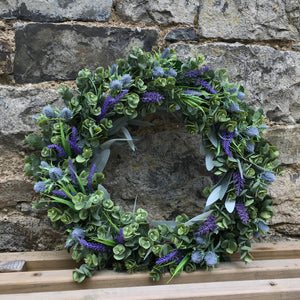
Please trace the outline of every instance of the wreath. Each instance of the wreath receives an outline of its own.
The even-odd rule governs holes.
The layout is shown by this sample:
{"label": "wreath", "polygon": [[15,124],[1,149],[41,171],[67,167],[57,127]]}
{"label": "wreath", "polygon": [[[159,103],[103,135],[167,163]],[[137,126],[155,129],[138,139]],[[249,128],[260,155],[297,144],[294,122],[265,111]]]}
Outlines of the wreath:
{"label": "wreath", "polygon": [[[134,47],[126,59],[117,59],[113,65],[107,68],[99,67],[93,72],[88,69],[81,69],[76,80],[77,91],[61,86],[58,91],[65,103],[65,108],[45,107],[40,115],[34,117],[39,128],[39,134],[29,134],[25,139],[26,145],[40,151],[25,157],[25,173],[35,179],[34,190],[42,195],[34,204],[35,208],[45,207],[52,222],[57,225],[64,225],[66,236],[66,248],[71,252],[74,260],[83,264],[73,272],[74,281],[81,282],[87,277],[91,277],[95,271],[105,268],[131,272],[148,269],[153,280],[159,280],[162,274],[169,271],[174,276],[182,271],[191,272],[199,268],[211,268],[237,251],[243,261],[250,262],[253,258],[250,253],[252,237],[269,231],[266,222],[273,214],[272,201],[267,188],[275,179],[275,175],[280,173],[277,147],[270,145],[261,134],[267,127],[262,109],[255,110],[243,101],[246,93],[241,85],[230,83],[225,69],[212,70],[205,62],[203,55],[188,58],[185,62],[178,60],[176,52],[168,48],[153,54]],[[110,195],[105,187],[103,170],[109,158],[111,145],[126,141],[134,151],[135,145],[128,128],[148,125],[144,118],[161,110],[181,117],[189,134],[198,134],[202,138],[200,151],[205,157],[206,169],[212,173],[212,184],[204,189],[207,200],[204,212],[192,218],[183,213],[173,221],[147,221],[147,211],[134,205],[133,212],[125,212],[110,199]]]}

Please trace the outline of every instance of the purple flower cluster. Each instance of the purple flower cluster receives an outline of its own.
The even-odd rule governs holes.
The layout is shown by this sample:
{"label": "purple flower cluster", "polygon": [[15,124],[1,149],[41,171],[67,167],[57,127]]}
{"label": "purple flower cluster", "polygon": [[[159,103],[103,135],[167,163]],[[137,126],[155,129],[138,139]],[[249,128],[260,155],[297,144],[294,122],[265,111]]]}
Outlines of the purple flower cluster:
{"label": "purple flower cluster", "polygon": [[196,83],[196,85],[200,86],[200,85],[206,88],[209,92],[213,94],[217,94],[217,92],[204,80],[200,78],[199,78]]}
{"label": "purple flower cluster", "polygon": [[72,182],[73,187],[76,188],[78,187],[78,180],[75,174],[75,169],[71,159],[69,159],[69,163],[70,175],[72,179],[71,184]]}
{"label": "purple flower cluster", "polygon": [[210,215],[207,219],[201,226],[195,234],[195,236],[201,236],[210,232],[211,232],[215,231],[218,227],[215,221],[216,221],[216,217],[212,215]]}
{"label": "purple flower cluster", "polygon": [[104,118],[109,109],[113,108],[117,102],[118,103],[128,92],[128,90],[125,90],[122,92],[114,98],[110,95],[106,98],[103,105],[101,109],[101,114],[97,116],[97,119],[100,120]]}
{"label": "purple flower cluster", "polygon": [[233,156],[229,148],[232,141],[235,135],[235,131],[231,132],[230,132],[226,130],[220,130],[219,132],[221,136],[220,141],[221,144],[226,154],[231,157]]}
{"label": "purple flower cluster", "polygon": [[76,127],[73,127],[72,129],[72,133],[70,137],[70,139],[66,139],[66,140],[69,144],[71,148],[72,149],[73,149],[75,153],[75,155],[81,154],[82,153],[82,149],[77,145],[77,131]]}
{"label": "purple flower cluster", "polygon": [[147,103],[158,103],[165,99],[160,93],[156,92],[146,92],[143,94],[142,101],[142,102]]}
{"label": "purple flower cluster", "polygon": [[96,164],[93,164],[92,168],[91,169],[90,173],[87,179],[88,181],[88,183],[85,187],[86,191],[91,193],[92,191],[93,193],[92,180],[92,179],[95,173]]}
{"label": "purple flower cluster", "polygon": [[156,264],[158,264],[170,262],[178,259],[177,256],[179,253],[179,252],[177,249],[173,251],[165,256],[164,256],[160,258],[156,261]]}
{"label": "purple flower cluster", "polygon": [[117,243],[118,241],[118,244],[123,244],[124,242],[123,232],[123,228],[120,228],[120,230],[118,236],[116,238]]}
{"label": "purple flower cluster", "polygon": [[244,187],[245,182],[245,178],[242,178],[239,170],[237,170],[237,171],[233,173],[233,181],[235,185],[236,191],[236,195],[239,196]]}
{"label": "purple flower cluster", "polygon": [[79,238],[78,239],[78,240],[84,247],[98,251],[105,252],[106,250],[105,246],[103,244],[99,243],[88,242],[83,239]]}
{"label": "purple flower cluster", "polygon": [[56,144],[50,144],[52,145],[48,145],[47,148],[48,148],[52,149],[51,148],[55,149],[58,153],[59,158],[62,159],[66,157],[66,153],[65,153],[64,149]]}
{"label": "purple flower cluster", "polygon": [[198,77],[209,69],[210,69],[210,66],[206,66],[208,67],[205,67],[199,70],[196,70],[185,72],[185,76],[189,77],[190,78],[198,78]]}
{"label": "purple flower cluster", "polygon": [[70,198],[66,193],[61,190],[53,190],[52,192],[53,194],[58,196],[61,197],[66,198]]}
{"label": "purple flower cluster", "polygon": [[237,203],[236,203],[235,207],[238,214],[241,220],[244,224],[247,224],[248,220],[249,220],[249,216],[246,208],[244,204],[245,203],[239,202]]}

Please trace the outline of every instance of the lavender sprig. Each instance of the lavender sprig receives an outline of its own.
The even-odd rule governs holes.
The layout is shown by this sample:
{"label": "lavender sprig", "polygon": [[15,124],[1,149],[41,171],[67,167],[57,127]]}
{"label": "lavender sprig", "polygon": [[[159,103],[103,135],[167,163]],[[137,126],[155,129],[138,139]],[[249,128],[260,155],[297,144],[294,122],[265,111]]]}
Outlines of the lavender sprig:
{"label": "lavender sprig", "polygon": [[244,204],[245,203],[239,202],[237,203],[236,203],[235,207],[238,214],[241,220],[244,224],[247,224],[249,219],[249,216],[246,208]]}
{"label": "lavender sprig", "polygon": [[158,103],[165,99],[160,93],[156,92],[146,92],[143,94],[142,101],[142,102],[147,103]]}
{"label": "lavender sprig", "polygon": [[72,133],[70,137],[70,139],[66,139],[66,140],[69,144],[70,146],[74,151],[76,155],[78,155],[82,153],[82,148],[80,148],[77,144],[77,131],[76,127],[73,127],[72,129]]}
{"label": "lavender sprig", "polygon": [[93,164],[92,168],[91,169],[90,173],[87,179],[88,181],[88,183],[85,187],[86,191],[91,193],[94,190],[92,186],[92,179],[94,175],[96,166],[96,164]]}
{"label": "lavender sprig", "polygon": [[166,263],[174,260],[177,259],[176,257],[179,251],[177,249],[173,251],[165,256],[159,258],[156,262],[156,264]]}
{"label": "lavender sprig", "polygon": [[71,159],[69,159],[69,163],[70,175],[72,179],[72,181],[71,182],[74,187],[74,188],[78,188],[78,180],[75,173],[76,173],[75,170],[74,166]]}
{"label": "lavender sprig", "polygon": [[232,141],[235,135],[235,131],[231,132],[230,132],[226,130],[220,130],[219,132],[221,136],[220,141],[221,144],[225,152],[228,156],[232,157],[233,155],[229,148]]}
{"label": "lavender sprig", "polygon": [[199,70],[194,70],[186,72],[185,71],[185,76],[189,77],[190,78],[196,78],[198,77],[203,73],[209,69],[210,69],[210,66],[206,66],[208,67],[205,67]]}
{"label": "lavender sprig", "polygon": [[216,217],[212,215],[210,215],[207,219],[201,226],[195,234],[195,236],[201,236],[210,232],[211,232],[215,231],[218,227],[215,221],[216,221]]}
{"label": "lavender sprig", "polygon": [[69,198],[70,200],[70,198],[66,193],[61,190],[54,190],[51,192],[55,195],[65,198]]}
{"label": "lavender sprig", "polygon": [[52,145],[48,145],[47,148],[48,148],[52,149],[51,148],[56,150],[58,153],[59,158],[62,159],[66,157],[66,153],[63,148],[59,146],[56,144],[50,144]]}
{"label": "lavender sprig", "polygon": [[120,228],[120,231],[117,237],[116,238],[117,243],[118,241],[118,244],[123,244],[124,242],[123,232],[123,228]]}
{"label": "lavender sprig", "polygon": [[98,251],[105,252],[106,250],[105,246],[103,244],[99,243],[88,242],[83,239],[79,238],[78,239],[78,240],[81,244],[82,245],[87,248],[92,249],[96,251]]}
{"label": "lavender sprig", "polygon": [[243,190],[245,181],[245,178],[242,178],[239,170],[233,173],[233,181],[235,185],[236,191],[236,195],[239,196],[241,191]]}

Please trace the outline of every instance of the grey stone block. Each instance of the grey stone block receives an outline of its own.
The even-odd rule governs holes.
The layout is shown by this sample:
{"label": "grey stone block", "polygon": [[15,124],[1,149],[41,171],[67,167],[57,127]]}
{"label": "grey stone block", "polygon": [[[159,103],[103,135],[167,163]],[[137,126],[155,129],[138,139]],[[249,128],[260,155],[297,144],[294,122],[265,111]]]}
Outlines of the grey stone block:
{"label": "grey stone block", "polygon": [[292,0],[288,1],[280,0],[268,0],[260,1],[238,0],[233,1],[219,0],[203,0],[201,6],[199,16],[199,26],[198,31],[200,37],[211,38],[233,39],[252,40],[293,40],[295,41],[300,39],[300,4],[299,0]]}
{"label": "grey stone block", "polygon": [[50,80],[60,80],[75,79],[79,70],[86,68],[94,69],[99,66],[106,67],[114,62],[118,58],[125,58],[133,46],[138,46],[147,51],[151,50],[158,37],[158,30],[134,28],[106,27],[87,26],[83,25],[51,24],[40,24],[38,23],[19,26],[16,31],[16,53],[14,63],[14,74],[16,83],[33,82],[40,82]]}
{"label": "grey stone block", "polygon": [[0,17],[8,19],[14,19],[14,18],[32,21],[46,22],[53,21],[75,20],[92,21],[108,21],[111,12],[112,0],[95,0],[91,1],[81,0],[8,0],[2,0],[0,4]]}
{"label": "grey stone block", "polygon": [[200,1],[198,0],[120,0],[116,2],[116,11],[120,18],[125,21],[139,22],[151,25],[154,24],[164,25],[177,24],[188,24],[193,25],[194,19],[197,15],[199,7]]}
{"label": "grey stone block", "polygon": [[194,41],[198,40],[195,30],[191,27],[187,27],[189,28],[177,28],[170,31],[169,31],[165,37],[165,40],[172,42],[181,41]]}
{"label": "grey stone block", "polygon": [[178,53],[178,58],[183,59],[201,53],[205,55],[206,59],[206,65],[210,65],[213,69],[220,68],[226,68],[231,82],[236,82],[242,84],[249,93],[245,99],[248,104],[259,108],[263,108],[267,117],[272,121],[284,123],[300,123],[300,53],[293,51],[280,51],[270,47],[264,46],[246,45],[238,43],[231,44],[225,43],[208,43],[210,44],[196,45],[175,44],[171,45]]}

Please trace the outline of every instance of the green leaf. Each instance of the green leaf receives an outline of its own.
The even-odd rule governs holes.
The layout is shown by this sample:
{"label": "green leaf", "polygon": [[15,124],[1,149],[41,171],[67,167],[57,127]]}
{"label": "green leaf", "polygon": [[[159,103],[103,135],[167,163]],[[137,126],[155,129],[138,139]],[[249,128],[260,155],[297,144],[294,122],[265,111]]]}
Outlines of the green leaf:
{"label": "green leaf", "polygon": [[41,194],[48,197],[52,199],[53,200],[41,200],[40,203],[47,202],[55,202],[67,205],[68,206],[73,210],[75,210],[74,204],[69,201],[64,199],[61,199],[61,198],[54,196],[45,194]]}
{"label": "green leaf", "polygon": [[167,283],[169,283],[174,277],[175,276],[180,273],[183,269],[183,268],[185,265],[189,260],[189,256],[191,255],[187,254],[178,265],[175,270],[172,276],[168,281]]}
{"label": "green leaf", "polygon": [[217,186],[211,193],[208,198],[206,203],[206,207],[210,206],[211,205],[216,202],[216,201],[220,199],[221,186]]}
{"label": "green leaf", "polygon": [[219,147],[218,146],[218,142],[216,134],[216,132],[211,128],[207,135],[210,141],[215,148]]}

